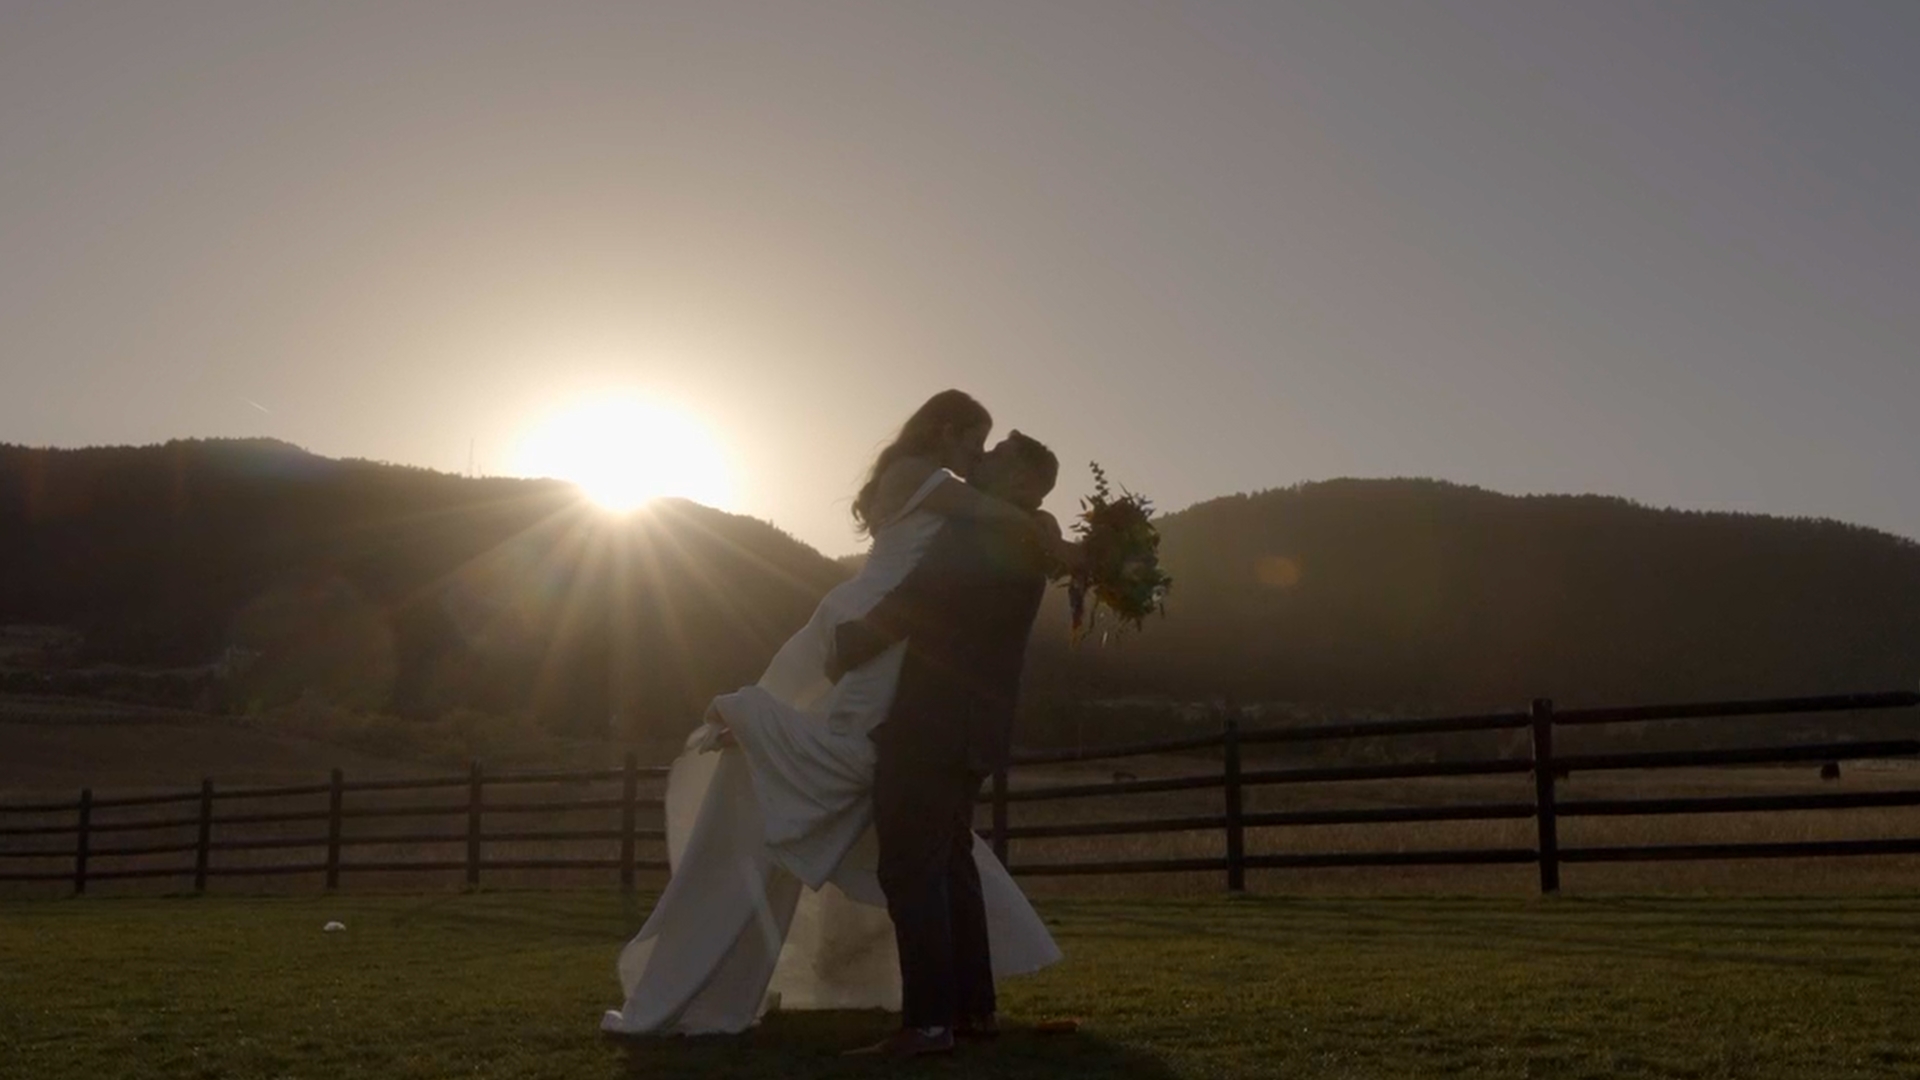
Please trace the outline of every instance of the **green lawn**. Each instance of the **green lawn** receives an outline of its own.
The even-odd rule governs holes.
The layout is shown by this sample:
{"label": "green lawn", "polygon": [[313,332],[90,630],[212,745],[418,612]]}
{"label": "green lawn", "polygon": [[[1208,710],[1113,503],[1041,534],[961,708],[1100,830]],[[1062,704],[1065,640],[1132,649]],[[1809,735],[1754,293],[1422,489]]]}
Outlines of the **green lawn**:
{"label": "green lawn", "polygon": [[[998,1045],[903,1071],[941,1076],[1618,1077],[1912,1077],[1920,1074],[1919,898],[1819,900],[1571,899],[1549,902],[1473,899],[1047,901],[1044,907],[1070,958],[1053,972],[1008,984],[1004,1002],[1016,1030]],[[597,1036],[599,1011],[617,1004],[612,958],[645,906],[604,894],[480,894],[279,899],[108,899],[0,903],[0,1075],[47,1080],[106,1077],[491,1077],[856,1076],[901,1070],[836,1058],[834,1051],[885,1032],[887,1019],[874,1014],[779,1015],[746,1037],[647,1042],[630,1049]],[[1042,1037],[1020,1026],[1055,1014],[1082,1018],[1079,1035]],[[344,920],[346,933],[321,934],[326,919]]]}

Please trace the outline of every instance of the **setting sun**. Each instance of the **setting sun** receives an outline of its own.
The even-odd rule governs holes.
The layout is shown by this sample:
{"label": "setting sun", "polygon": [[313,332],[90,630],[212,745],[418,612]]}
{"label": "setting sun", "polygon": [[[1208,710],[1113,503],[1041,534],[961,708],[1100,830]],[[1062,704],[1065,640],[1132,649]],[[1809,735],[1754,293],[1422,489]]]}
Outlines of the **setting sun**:
{"label": "setting sun", "polygon": [[622,395],[593,398],[563,409],[544,420],[521,439],[514,453],[513,470],[521,476],[557,478],[575,483],[590,500],[612,511],[632,510],[658,497],[677,496],[718,508],[730,508],[734,487],[724,452],[702,423],[683,411],[640,396]]}

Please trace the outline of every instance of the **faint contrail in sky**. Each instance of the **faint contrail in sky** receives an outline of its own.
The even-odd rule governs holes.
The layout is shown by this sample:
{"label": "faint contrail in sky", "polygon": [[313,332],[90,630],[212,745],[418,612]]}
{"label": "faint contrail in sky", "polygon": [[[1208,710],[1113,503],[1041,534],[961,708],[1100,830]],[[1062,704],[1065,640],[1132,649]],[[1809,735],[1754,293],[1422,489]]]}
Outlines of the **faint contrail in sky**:
{"label": "faint contrail in sky", "polygon": [[272,415],[271,411],[262,405],[250,399],[242,398],[245,402],[263,414]]}

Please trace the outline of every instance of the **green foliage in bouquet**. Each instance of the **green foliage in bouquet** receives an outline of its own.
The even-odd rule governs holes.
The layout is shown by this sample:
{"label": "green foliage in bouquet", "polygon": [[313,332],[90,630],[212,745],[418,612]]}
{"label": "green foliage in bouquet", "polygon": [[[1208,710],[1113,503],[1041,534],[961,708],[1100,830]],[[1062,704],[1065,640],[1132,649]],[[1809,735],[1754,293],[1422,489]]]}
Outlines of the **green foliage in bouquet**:
{"label": "green foliage in bouquet", "polygon": [[1164,600],[1173,580],[1160,569],[1158,558],[1159,532],[1152,522],[1152,502],[1124,490],[1115,498],[1105,472],[1097,462],[1090,465],[1095,479],[1095,494],[1082,500],[1082,511],[1072,529],[1083,544],[1086,560],[1084,568],[1069,577],[1067,584],[1072,615],[1073,640],[1077,643],[1092,633],[1100,620],[1100,609],[1105,608],[1119,628],[1141,628],[1147,615],[1164,611]]}

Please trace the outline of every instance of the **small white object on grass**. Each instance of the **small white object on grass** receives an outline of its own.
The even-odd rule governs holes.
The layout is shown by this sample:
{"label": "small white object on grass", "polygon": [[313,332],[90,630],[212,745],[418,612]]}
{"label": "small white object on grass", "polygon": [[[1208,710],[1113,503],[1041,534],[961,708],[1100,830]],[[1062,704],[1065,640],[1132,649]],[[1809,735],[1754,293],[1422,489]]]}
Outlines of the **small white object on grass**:
{"label": "small white object on grass", "polygon": [[329,921],[323,927],[323,932],[333,932],[344,931],[346,928],[344,924],[338,921]]}

